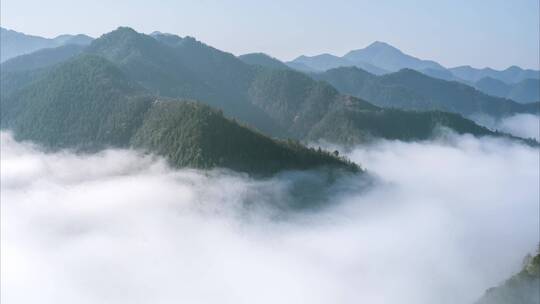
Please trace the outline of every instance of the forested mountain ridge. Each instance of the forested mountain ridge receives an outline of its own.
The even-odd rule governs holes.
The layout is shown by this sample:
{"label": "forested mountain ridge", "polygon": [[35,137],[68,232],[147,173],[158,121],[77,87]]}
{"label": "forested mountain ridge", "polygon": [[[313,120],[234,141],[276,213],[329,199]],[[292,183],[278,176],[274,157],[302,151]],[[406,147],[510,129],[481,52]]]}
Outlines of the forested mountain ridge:
{"label": "forested mountain ridge", "polygon": [[182,38],[173,35],[157,34],[150,36],[138,33],[131,28],[121,27],[97,39],[87,48],[85,52],[102,56],[114,63],[129,77],[138,82],[153,94],[166,97],[196,99],[223,110],[227,116],[240,120],[268,134],[275,135],[280,135],[281,131],[265,113],[247,101],[246,93],[255,73],[256,69],[244,63],[231,54],[223,52],[208,46],[190,37]]}
{"label": "forested mountain ridge", "polygon": [[140,124],[141,114],[145,112],[149,105],[143,88],[128,79],[111,63],[100,57],[84,55],[70,60],[45,72],[42,76],[7,97],[2,97],[1,127],[12,130],[17,138],[34,140],[52,148],[71,148],[79,145],[83,149],[101,148],[108,145],[117,146],[127,145],[132,135],[134,125]]}
{"label": "forested mountain ridge", "polygon": [[31,53],[35,51],[47,48],[52,48],[64,45],[88,45],[93,38],[82,34],[76,35],[61,35],[54,38],[47,38],[25,34],[4,28],[0,28],[1,33],[0,36],[0,62],[3,62],[9,59],[22,55]]}
{"label": "forested mountain ridge", "polygon": [[326,152],[307,148],[296,142],[274,140],[224,117],[222,113],[198,102],[162,98],[153,96],[137,83],[129,79],[114,64],[99,56],[85,54],[54,67],[39,79],[1,100],[1,127],[12,131],[17,139],[32,140],[52,149],[67,148],[86,150],[97,150],[109,147],[134,147],[164,156],[175,166],[201,168],[223,167],[255,174],[269,174],[288,169],[309,169],[326,166],[358,172],[358,166]]}
{"label": "forested mountain ridge", "polygon": [[[167,157],[174,165],[201,168],[225,167],[240,171],[261,174],[269,174],[288,169],[311,169],[321,167],[341,168],[352,171],[360,171],[359,167],[355,164],[326,152],[308,148],[295,141],[281,141],[270,138],[223,117],[222,113],[198,102],[181,102],[174,100],[156,100],[145,116],[144,122],[132,139],[132,145]],[[182,143],[178,145],[170,144],[175,142]]]}
{"label": "forested mountain ridge", "polygon": [[[361,60],[353,61],[343,57],[340,57],[329,54],[322,54],[318,55],[312,56],[307,56],[303,55],[298,57],[292,61],[286,63],[291,67],[304,72],[323,72],[333,68],[355,66],[359,68],[363,69],[377,75],[381,75],[390,72],[382,68],[366,62]],[[300,65],[305,68],[298,68],[298,65]]]}
{"label": "forested mountain ridge", "polygon": [[[289,68],[279,69],[247,64],[233,55],[208,46],[190,37],[183,38],[168,34],[154,33],[150,36],[138,33],[131,29],[122,27],[97,39],[74,58],[105,58],[106,62],[119,70],[125,79],[147,95],[155,96],[161,99],[195,99],[223,111],[224,115],[256,128],[263,133],[284,139],[306,140],[323,139],[350,142],[345,136],[336,136],[335,131],[348,132],[356,141],[371,140],[378,137],[407,140],[430,138],[434,126],[442,125],[462,133],[497,135],[486,129],[478,133],[478,127],[470,121],[456,118],[450,113],[429,113],[423,116],[413,112],[389,110],[378,107],[365,100],[341,94],[328,82],[314,80],[309,76]],[[35,70],[6,72],[2,71],[2,98],[12,100],[27,86],[34,86],[35,82],[57,67],[49,65]],[[396,97],[401,99],[404,93],[420,97],[406,88],[397,85]],[[21,58],[20,65],[25,66],[34,56],[38,56],[38,52]],[[18,100],[29,99],[33,96],[25,95]],[[371,74],[364,72],[363,77],[372,78]],[[417,97],[418,102],[432,102]],[[356,86],[356,77],[349,85]],[[61,49],[54,49],[49,52],[60,52]],[[133,97],[133,93],[127,92],[126,96]],[[396,123],[400,121],[409,121],[405,124]],[[351,122],[353,118],[362,122]]]}
{"label": "forested mountain ridge", "polygon": [[460,66],[452,68],[447,68],[436,62],[431,60],[425,60],[412,56],[389,44],[384,42],[376,41],[364,48],[351,51],[341,57],[330,54],[323,54],[311,56],[302,55],[287,64],[293,68],[307,73],[320,72],[324,72],[328,70],[343,67],[356,67],[365,70],[374,75],[381,75],[396,72],[403,69],[413,69],[431,77],[451,81],[457,81],[469,85],[473,85],[483,78],[488,77],[501,81],[506,84],[511,85],[518,83],[527,79],[540,79],[540,71],[512,66],[503,70],[497,70],[490,68],[477,69],[470,66]]}
{"label": "forested mountain ridge", "polygon": [[381,109],[374,111],[367,111],[353,107],[348,109],[339,108],[331,111],[319,122],[312,128],[307,136],[309,140],[316,141],[321,140],[345,144],[352,146],[381,138],[407,141],[428,139],[434,137],[440,128],[448,128],[460,134],[468,133],[476,136],[495,135],[503,135],[492,132],[459,115],[437,111],[418,112],[414,111],[406,111],[395,109]]}
{"label": "forested mountain ridge", "polygon": [[380,76],[376,76],[354,67],[331,69],[325,73],[313,74],[314,78],[326,81],[336,87],[340,92],[368,100],[379,106],[388,107],[393,107],[408,110],[437,110],[457,113],[467,116],[478,114],[485,114],[497,117],[501,117],[518,113],[531,113],[530,108],[511,100],[487,95],[474,88],[458,82],[433,78],[411,69],[404,69],[398,72]]}
{"label": "forested mountain ridge", "polygon": [[485,77],[490,77],[504,82],[508,84],[516,83],[522,81],[526,79],[540,79],[540,71],[536,70],[528,69],[523,69],[516,66],[512,66],[506,69],[502,70],[496,70],[489,68],[477,69],[470,66],[460,66],[458,67],[450,68],[449,71],[454,75],[459,78],[469,82],[476,82]]}
{"label": "forested mountain ridge", "polygon": [[376,41],[365,48],[351,51],[344,55],[343,58],[353,62],[365,62],[386,70],[392,72],[407,68],[418,70],[429,69],[441,70],[445,68],[436,62],[429,60],[422,60],[404,53],[400,50],[384,42]]}
{"label": "forested mountain ridge", "polygon": [[27,71],[47,67],[62,62],[79,54],[82,53],[85,47],[80,45],[72,44],[52,48],[42,49],[32,53],[19,56],[6,61],[1,64],[2,73],[3,72]]}
{"label": "forested mountain ridge", "polygon": [[510,99],[522,103],[528,103],[540,101],[540,79],[528,78],[516,83],[508,84],[500,80],[489,77],[485,77],[474,83],[474,87],[483,92],[490,95]]}
{"label": "forested mountain ridge", "polygon": [[263,53],[251,53],[242,55],[238,56],[238,58],[245,63],[251,65],[256,65],[268,68],[275,69],[291,69],[287,65],[275,58]]}

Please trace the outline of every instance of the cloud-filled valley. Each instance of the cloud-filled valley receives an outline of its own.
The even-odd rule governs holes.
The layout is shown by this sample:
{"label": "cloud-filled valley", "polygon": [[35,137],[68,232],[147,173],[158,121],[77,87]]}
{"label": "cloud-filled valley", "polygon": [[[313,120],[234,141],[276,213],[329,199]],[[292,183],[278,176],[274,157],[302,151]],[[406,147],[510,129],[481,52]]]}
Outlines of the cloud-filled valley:
{"label": "cloud-filled valley", "polygon": [[528,114],[517,114],[501,119],[497,120],[492,118],[488,116],[478,116],[474,119],[480,124],[492,129],[498,130],[512,135],[524,138],[532,138],[536,140],[536,141],[540,141],[540,118],[538,115]]}
{"label": "cloud-filled valley", "polygon": [[284,207],[320,187],[320,174],[316,172],[290,172],[263,179],[256,179],[230,171],[172,170],[162,159],[128,150],[111,150],[89,155],[64,152],[46,153],[31,144],[15,142],[8,133],[2,133],[1,174],[2,302],[79,303],[356,303],[473,303],[488,288],[498,284],[520,268],[523,255],[536,250],[538,238],[539,165],[538,149],[497,138],[450,135],[430,141],[413,142],[381,141],[353,149],[346,155],[367,169],[367,175],[342,176],[328,186],[323,207],[288,210]]}

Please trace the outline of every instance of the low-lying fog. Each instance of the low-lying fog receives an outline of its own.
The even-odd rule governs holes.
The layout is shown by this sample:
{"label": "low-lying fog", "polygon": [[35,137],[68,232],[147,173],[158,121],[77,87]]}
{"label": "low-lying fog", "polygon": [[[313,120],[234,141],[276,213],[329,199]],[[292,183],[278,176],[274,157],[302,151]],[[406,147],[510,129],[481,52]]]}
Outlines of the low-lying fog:
{"label": "low-lying fog", "polygon": [[270,207],[290,200],[297,181],[316,174],[287,173],[268,180],[254,180],[242,175],[224,171],[173,170],[166,167],[163,161],[123,150],[108,151],[95,155],[75,155],[68,152],[48,154],[27,143],[17,143],[6,133],[1,134],[1,303],[177,303],[427,303],[473,303],[487,288],[499,283],[520,268],[523,257],[537,248],[539,237],[539,150],[500,139],[450,135],[444,139],[417,143],[386,141],[354,149],[348,156],[369,170],[369,176],[343,177],[332,186],[327,207],[314,210],[292,211]]}
{"label": "low-lying fog", "polygon": [[478,116],[474,117],[476,122],[493,130],[497,130],[516,136],[526,138],[533,138],[540,142],[540,116],[531,114],[518,114],[502,119],[496,120],[487,116]]}

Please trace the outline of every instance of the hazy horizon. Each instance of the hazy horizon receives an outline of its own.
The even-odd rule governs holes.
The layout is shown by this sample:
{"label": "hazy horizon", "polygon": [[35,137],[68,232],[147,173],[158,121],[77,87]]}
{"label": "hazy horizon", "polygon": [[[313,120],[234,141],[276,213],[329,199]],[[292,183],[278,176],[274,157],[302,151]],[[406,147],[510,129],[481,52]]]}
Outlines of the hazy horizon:
{"label": "hazy horizon", "polygon": [[[433,3],[426,0],[417,1],[413,4],[390,1],[374,4],[364,1],[353,2],[339,1],[333,4],[303,1],[288,3],[279,1],[270,3],[251,3],[247,1],[217,2],[163,1],[149,8],[145,1],[118,1],[108,5],[108,11],[103,11],[104,4],[100,1],[74,4],[66,0],[49,1],[46,6],[35,0],[6,0],[1,3],[1,23],[2,27],[25,33],[49,38],[64,34],[86,34],[95,38],[120,26],[127,26],[144,33],[156,31],[171,33],[181,36],[192,36],[214,47],[238,55],[254,52],[263,52],[284,61],[289,61],[301,55],[311,56],[326,53],[340,56],[351,50],[363,48],[375,41],[382,41],[394,46],[407,54],[423,59],[436,61],[446,67],[469,65],[476,68],[489,67],[500,71],[514,65],[527,69],[539,70],[539,9],[537,1],[525,0],[512,2],[500,1],[449,1]],[[94,22],[98,16],[100,23]],[[30,6],[39,9],[29,10]]]}

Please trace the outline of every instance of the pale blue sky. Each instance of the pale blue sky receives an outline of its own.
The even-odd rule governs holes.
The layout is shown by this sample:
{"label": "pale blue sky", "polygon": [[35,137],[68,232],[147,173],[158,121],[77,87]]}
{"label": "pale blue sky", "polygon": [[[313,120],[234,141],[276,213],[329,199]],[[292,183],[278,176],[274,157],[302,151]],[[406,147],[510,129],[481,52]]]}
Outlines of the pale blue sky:
{"label": "pale blue sky", "polygon": [[252,1],[246,0],[227,1],[209,0],[168,0],[154,1],[132,0],[1,0],[1,26],[23,32],[50,37],[64,33],[85,33],[96,37],[121,25],[130,26],[141,32],[151,32],[155,30],[174,33],[182,36],[189,35],[218,48],[236,54],[261,51],[287,61],[301,54],[313,55],[325,52],[343,56],[348,50],[361,48],[376,40],[387,42],[417,57],[435,60],[448,67],[467,64],[477,67],[505,68],[511,65],[539,69],[539,0],[382,0],[378,1],[356,0],[335,0],[331,1],[297,0]]}

